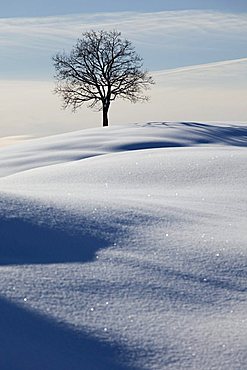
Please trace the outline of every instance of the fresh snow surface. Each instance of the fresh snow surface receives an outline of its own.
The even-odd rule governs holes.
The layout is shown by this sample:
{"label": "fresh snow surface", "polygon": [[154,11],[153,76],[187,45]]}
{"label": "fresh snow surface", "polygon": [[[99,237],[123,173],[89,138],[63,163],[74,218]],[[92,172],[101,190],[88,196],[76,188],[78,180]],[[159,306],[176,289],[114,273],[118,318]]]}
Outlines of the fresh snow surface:
{"label": "fresh snow surface", "polygon": [[247,370],[247,235],[246,231],[247,181],[246,161],[247,157],[247,124],[150,123],[87,130],[29,141],[0,149],[0,158],[0,363],[0,370],[145,370],[178,369],[211,370]]}

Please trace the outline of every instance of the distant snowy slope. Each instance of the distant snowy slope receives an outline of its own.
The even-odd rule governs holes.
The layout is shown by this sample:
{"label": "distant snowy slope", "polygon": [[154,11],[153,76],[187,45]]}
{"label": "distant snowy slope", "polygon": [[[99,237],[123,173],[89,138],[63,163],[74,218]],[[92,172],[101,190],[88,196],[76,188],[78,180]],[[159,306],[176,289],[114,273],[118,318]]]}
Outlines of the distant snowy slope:
{"label": "distant snowy slope", "polygon": [[77,160],[97,155],[118,151],[157,148],[191,146],[206,144],[217,144],[240,146],[246,146],[247,130],[246,125],[242,124],[228,124],[218,123],[212,124],[189,122],[180,123],[168,122],[152,122],[141,124],[133,124],[103,128],[84,130],[26,141],[18,145],[0,148],[0,176],[4,176],[32,168],[58,163]]}
{"label": "distant snowy slope", "polygon": [[143,125],[133,125],[84,131],[35,140],[1,150],[3,167],[0,182],[0,336],[0,370],[39,370],[137,370],[190,369],[245,370],[247,361],[247,289],[246,183],[247,125],[222,125],[187,123],[154,123]]}

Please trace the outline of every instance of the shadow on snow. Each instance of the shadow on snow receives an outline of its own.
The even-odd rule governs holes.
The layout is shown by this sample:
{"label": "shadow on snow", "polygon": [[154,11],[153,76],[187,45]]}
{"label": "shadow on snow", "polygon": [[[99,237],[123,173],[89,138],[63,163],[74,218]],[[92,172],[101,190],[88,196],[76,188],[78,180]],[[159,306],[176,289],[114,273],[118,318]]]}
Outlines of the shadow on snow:
{"label": "shadow on snow", "polygon": [[[232,125],[226,126],[221,125],[192,122],[171,123],[169,122],[150,122],[140,126],[143,127],[156,127],[162,129],[164,126],[170,128],[177,129],[178,133],[177,140],[175,136],[172,140],[166,137],[166,131],[160,131],[160,136],[158,140],[138,142],[136,143],[125,144],[117,148],[120,150],[134,150],[158,148],[183,147],[204,144],[214,144],[234,146],[243,147],[247,146],[247,126],[230,126]],[[181,142],[182,137],[189,140],[186,144],[186,140]],[[183,131],[180,130],[184,127]]]}
{"label": "shadow on snow", "polygon": [[[138,370],[135,367],[126,365],[129,352],[122,349],[116,344],[111,344],[92,337],[88,334],[82,332],[78,332],[22,307],[10,302],[4,298],[0,298],[0,362],[0,370],[7,370],[84,370],[125,370],[129,369],[134,370]],[[126,360],[119,363],[122,358]]]}
{"label": "shadow on snow", "polygon": [[0,265],[19,264],[32,264],[76,262],[87,262],[92,261],[95,257],[97,250],[107,247],[108,243],[102,238],[93,235],[79,230],[74,231],[60,229],[56,227],[51,228],[46,225],[40,225],[34,224],[27,220],[19,218],[0,218]]}

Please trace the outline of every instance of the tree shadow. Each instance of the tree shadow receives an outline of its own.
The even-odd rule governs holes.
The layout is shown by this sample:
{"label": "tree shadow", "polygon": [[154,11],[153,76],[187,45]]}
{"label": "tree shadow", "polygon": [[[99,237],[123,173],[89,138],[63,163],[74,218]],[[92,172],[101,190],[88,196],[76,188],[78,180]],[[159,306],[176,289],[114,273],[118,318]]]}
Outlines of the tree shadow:
{"label": "tree shadow", "polygon": [[205,143],[218,143],[218,144],[235,146],[246,147],[247,145],[247,126],[238,126],[234,125],[234,126],[228,125],[230,126],[224,126],[215,124],[211,124],[192,122],[182,122],[180,124],[188,127],[192,129],[199,129],[203,133],[202,142]]}
{"label": "tree shadow", "polygon": [[[92,235],[92,233],[84,231],[82,225],[81,230],[70,230],[69,227],[62,229],[62,227],[50,227],[44,224],[38,225],[22,218],[6,218],[0,217],[0,265],[19,264],[40,264],[78,262],[88,262],[93,260],[98,250],[108,246],[107,241],[100,237]],[[84,229],[88,229],[88,224],[86,224]]]}
{"label": "tree shadow", "polygon": [[85,333],[80,331],[73,330],[65,326],[15,304],[1,297],[0,302],[0,369],[5,370],[96,370],[137,370],[136,366],[127,366],[130,351],[121,347],[117,344],[104,342]]}
{"label": "tree shadow", "polygon": [[247,147],[247,127],[245,126],[230,125],[226,126],[221,125],[193,122],[181,122],[177,123],[163,122],[150,122],[140,126],[155,127],[159,128],[166,127],[174,128],[181,131],[181,128],[185,127],[184,138],[189,138],[188,143],[184,142],[181,142],[181,132],[178,135],[178,139],[174,137],[173,141],[166,137],[166,130],[160,132],[159,140],[146,141],[122,145],[120,149],[123,150],[135,150],[155,148],[183,147],[204,144],[214,144],[235,146],[242,147]]}

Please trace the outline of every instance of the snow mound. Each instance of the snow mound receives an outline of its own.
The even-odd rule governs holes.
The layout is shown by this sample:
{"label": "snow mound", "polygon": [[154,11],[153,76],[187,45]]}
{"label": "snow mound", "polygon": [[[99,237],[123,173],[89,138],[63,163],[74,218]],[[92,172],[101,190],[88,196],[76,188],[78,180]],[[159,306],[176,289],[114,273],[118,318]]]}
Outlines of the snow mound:
{"label": "snow mound", "polygon": [[246,320],[247,280],[246,259],[247,255],[246,216],[246,125],[221,125],[186,123],[152,123],[83,131],[35,140],[1,150],[3,166],[0,184],[0,271],[1,347],[0,368],[4,370],[25,368],[54,370],[81,369],[103,370],[142,369],[245,369],[246,362],[247,325]]}
{"label": "snow mound", "polygon": [[151,122],[142,124],[131,124],[123,126],[115,126],[102,129],[91,129],[73,132],[27,141],[18,145],[5,148],[0,148],[0,176],[4,176],[28,169],[59,163],[84,159],[89,157],[96,156],[113,152],[146,149],[157,148],[182,147],[188,147],[202,145],[222,145],[247,146],[247,129],[245,124],[212,124],[189,122],[171,123],[173,122]]}

